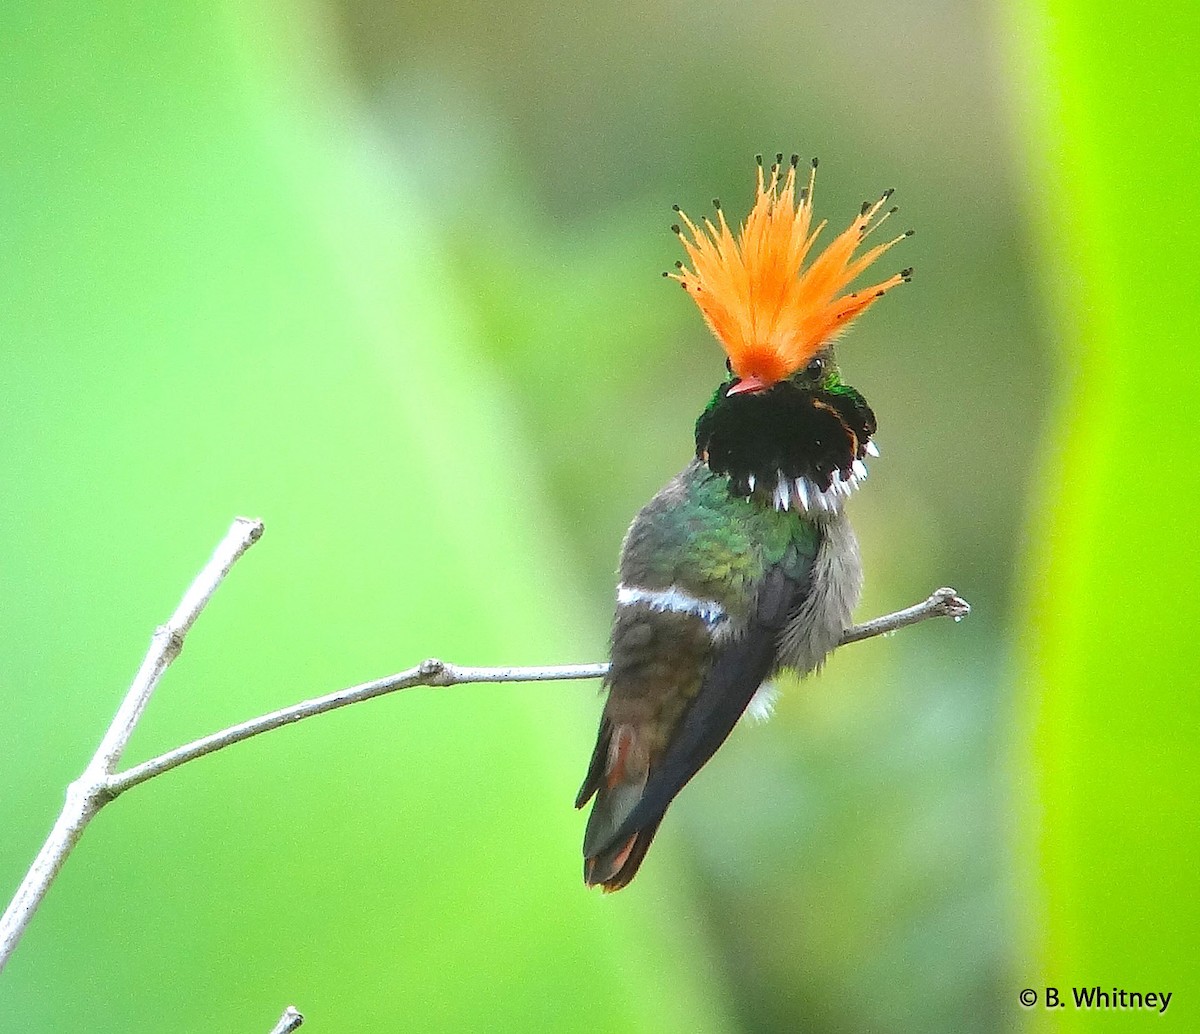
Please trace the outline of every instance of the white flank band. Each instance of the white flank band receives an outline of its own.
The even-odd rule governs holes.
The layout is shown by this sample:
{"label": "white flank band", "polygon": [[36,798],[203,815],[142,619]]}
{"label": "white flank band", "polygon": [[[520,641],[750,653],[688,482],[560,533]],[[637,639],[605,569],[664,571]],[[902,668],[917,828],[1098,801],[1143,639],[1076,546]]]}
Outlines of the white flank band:
{"label": "white flank band", "polygon": [[669,589],[655,590],[620,584],[617,590],[617,601],[619,606],[628,606],[638,604],[647,606],[655,610],[691,614],[700,618],[712,627],[726,619],[725,609],[715,601],[699,599],[673,585]]}

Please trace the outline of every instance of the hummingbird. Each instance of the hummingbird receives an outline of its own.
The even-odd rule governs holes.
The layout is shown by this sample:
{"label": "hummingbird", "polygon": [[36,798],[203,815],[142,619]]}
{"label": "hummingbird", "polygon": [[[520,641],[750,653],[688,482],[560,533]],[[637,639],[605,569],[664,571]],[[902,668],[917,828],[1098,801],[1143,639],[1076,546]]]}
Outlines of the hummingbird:
{"label": "hummingbird", "polygon": [[609,892],[621,889],[634,877],[672,800],[724,742],[745,711],[769,713],[775,677],[786,670],[803,676],[818,670],[850,624],[863,582],[858,545],[844,511],[844,502],[867,476],[866,459],[877,456],[875,415],[861,394],[843,381],[834,353],[834,341],[884,294],[913,277],[909,267],[867,288],[846,288],[912,230],[868,247],[868,238],[892,213],[891,190],[863,205],[848,227],[817,254],[813,246],[827,223],[812,226],[817,159],[811,160],[806,186],[797,186],[798,155],[778,156],[768,172],[759,155],[754,205],[735,236],[717,199],[713,218],[695,223],[675,205],[681,224],[672,226],[687,257],[669,275],[689,294],[726,354],[726,374],[695,424],[695,457],[635,516],[621,547],[605,700],[595,746],[575,807],[594,801],[583,839],[584,882]]}

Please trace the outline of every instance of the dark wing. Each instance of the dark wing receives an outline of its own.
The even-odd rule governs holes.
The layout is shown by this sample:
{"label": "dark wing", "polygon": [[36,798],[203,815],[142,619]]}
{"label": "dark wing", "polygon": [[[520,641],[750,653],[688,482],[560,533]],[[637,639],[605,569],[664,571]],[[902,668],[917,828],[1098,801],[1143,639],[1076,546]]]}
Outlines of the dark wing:
{"label": "dark wing", "polygon": [[652,758],[652,750],[640,738],[637,725],[614,726],[606,717],[576,806],[581,806],[596,792],[597,798],[584,838],[585,881],[611,891],[625,886],[634,876],[671,801],[725,741],[762,682],[774,668],[780,632],[808,590],[809,580],[799,581],[777,568],[768,573],[759,587],[755,610],[743,634],[714,648],[710,664],[691,703],[680,720],[660,758]]}

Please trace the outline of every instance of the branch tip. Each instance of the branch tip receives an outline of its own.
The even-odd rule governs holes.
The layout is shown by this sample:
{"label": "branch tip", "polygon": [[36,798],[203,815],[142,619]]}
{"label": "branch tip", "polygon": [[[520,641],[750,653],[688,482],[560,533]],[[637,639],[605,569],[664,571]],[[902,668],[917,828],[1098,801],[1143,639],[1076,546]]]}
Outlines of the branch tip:
{"label": "branch tip", "polygon": [[304,1016],[293,1006],[289,1005],[284,1011],[276,1025],[272,1030],[270,1034],[290,1034],[299,1028],[304,1023]]}
{"label": "branch tip", "polygon": [[911,607],[851,627],[843,633],[839,645],[843,646],[889,633],[934,617],[951,617],[957,622],[970,613],[970,605],[951,588],[943,587],[936,590],[925,600]]}
{"label": "branch tip", "polygon": [[249,543],[254,543],[261,537],[265,529],[263,521],[258,518],[253,518],[240,516],[234,519],[234,526],[243,528]]}
{"label": "branch tip", "polygon": [[971,606],[966,600],[959,596],[954,588],[946,587],[938,588],[932,595],[930,599],[936,601],[938,614],[951,617],[957,620],[967,616],[971,613]]}

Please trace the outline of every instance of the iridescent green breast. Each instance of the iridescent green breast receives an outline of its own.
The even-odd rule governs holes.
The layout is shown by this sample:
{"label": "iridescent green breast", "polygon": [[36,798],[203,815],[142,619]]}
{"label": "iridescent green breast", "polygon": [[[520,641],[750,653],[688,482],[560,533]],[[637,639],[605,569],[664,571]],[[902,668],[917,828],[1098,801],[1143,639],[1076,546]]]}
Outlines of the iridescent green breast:
{"label": "iridescent green breast", "polygon": [[638,514],[626,537],[619,570],[623,586],[654,590],[678,589],[698,599],[716,601],[735,620],[744,619],[758,583],[769,568],[780,566],[797,581],[805,580],[819,548],[822,533],[818,524],[795,511],[779,511],[757,496],[746,497],[730,494],[728,479],[714,474],[700,462],[694,462],[672,481]]}

